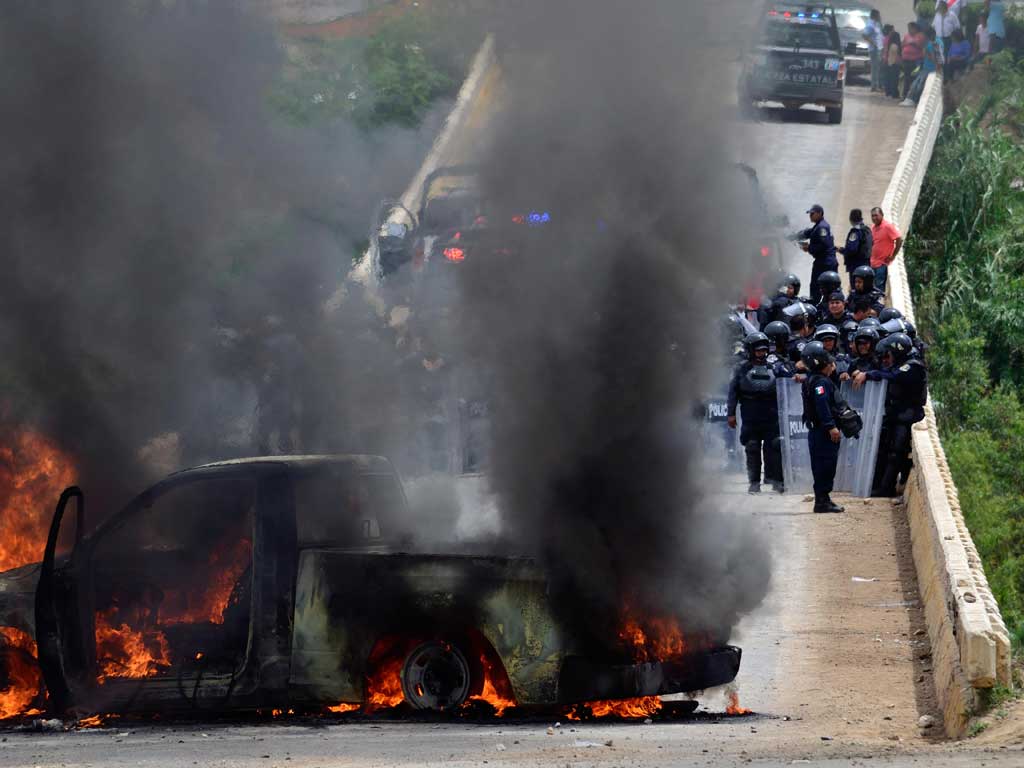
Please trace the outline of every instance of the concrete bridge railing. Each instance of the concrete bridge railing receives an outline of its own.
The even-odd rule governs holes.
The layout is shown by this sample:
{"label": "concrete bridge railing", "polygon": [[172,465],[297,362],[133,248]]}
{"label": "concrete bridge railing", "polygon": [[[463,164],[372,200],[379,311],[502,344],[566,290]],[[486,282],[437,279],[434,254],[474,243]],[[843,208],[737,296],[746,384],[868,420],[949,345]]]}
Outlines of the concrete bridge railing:
{"label": "concrete bridge railing", "polygon": [[[914,558],[931,642],[936,692],[944,714],[946,732],[953,737],[961,736],[978,702],[977,690],[1011,683],[1011,650],[1008,632],[987,581],[980,557],[964,521],[956,489],[940,439],[933,407],[928,403],[925,420],[913,427],[914,468],[904,495],[911,531]],[[942,79],[932,75],[927,82],[892,179],[881,205],[886,215],[904,233],[908,232],[943,118]],[[911,289],[903,255],[889,268],[891,303],[912,321],[914,317]]]}

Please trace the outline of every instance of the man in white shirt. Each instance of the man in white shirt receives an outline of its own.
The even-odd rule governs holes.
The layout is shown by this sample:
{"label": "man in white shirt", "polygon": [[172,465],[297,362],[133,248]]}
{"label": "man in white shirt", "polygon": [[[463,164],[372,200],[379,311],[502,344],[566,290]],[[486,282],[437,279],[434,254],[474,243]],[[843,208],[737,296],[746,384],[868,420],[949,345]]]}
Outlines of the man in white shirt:
{"label": "man in white shirt", "polygon": [[950,12],[946,0],[939,0],[936,7],[936,14],[933,20],[933,24],[937,37],[941,39],[943,44],[943,52],[948,51],[952,44],[952,36],[954,31],[960,28],[959,20],[956,15]]}

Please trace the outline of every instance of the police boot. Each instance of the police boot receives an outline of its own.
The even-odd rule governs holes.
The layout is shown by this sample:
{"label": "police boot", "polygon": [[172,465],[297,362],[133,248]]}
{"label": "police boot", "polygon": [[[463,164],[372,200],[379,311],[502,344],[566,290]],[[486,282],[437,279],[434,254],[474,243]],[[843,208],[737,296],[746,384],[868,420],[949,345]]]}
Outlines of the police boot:
{"label": "police boot", "polygon": [[752,494],[756,494],[760,493],[761,468],[760,443],[750,440],[745,447],[746,457],[746,462],[749,486],[748,487],[748,493]]}
{"label": "police boot", "polygon": [[813,510],[816,513],[834,513],[843,512],[844,508],[833,503],[828,494],[817,494]]}
{"label": "police boot", "polygon": [[891,498],[897,496],[896,487],[897,480],[901,467],[901,462],[897,459],[890,458],[885,466],[884,471],[878,483],[871,493],[872,497]]}

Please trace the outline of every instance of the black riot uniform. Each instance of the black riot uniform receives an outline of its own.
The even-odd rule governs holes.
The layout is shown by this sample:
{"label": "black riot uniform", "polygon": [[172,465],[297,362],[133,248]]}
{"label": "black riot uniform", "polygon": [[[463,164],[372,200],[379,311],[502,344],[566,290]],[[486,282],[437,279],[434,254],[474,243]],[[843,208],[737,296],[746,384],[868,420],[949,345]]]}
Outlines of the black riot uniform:
{"label": "black riot uniform", "polygon": [[859,221],[851,226],[842,252],[844,257],[844,266],[850,277],[851,288],[853,283],[852,274],[860,266],[870,267],[870,258],[873,245],[873,237],[870,228],[865,225],[863,221]]}
{"label": "black riot uniform", "polygon": [[[858,300],[866,299],[868,303],[878,314],[885,308],[884,293],[874,288],[874,272],[868,265],[855,268],[850,276],[851,280],[851,290],[847,299],[847,309],[852,312]],[[859,278],[861,282],[861,288],[857,290],[856,283]]]}
{"label": "black riot uniform", "polygon": [[781,493],[783,489],[779,427],[776,387],[777,371],[767,360],[770,350],[770,341],[764,333],[754,333],[747,336],[746,343],[750,358],[736,367],[729,387],[728,408],[729,424],[734,427],[736,423],[736,409],[739,404],[742,425],[739,439],[745,449],[750,493],[760,493],[762,454],[764,458],[764,479],[772,485],[773,489]]}
{"label": "black riot uniform", "polygon": [[797,374],[793,361],[789,358],[789,344],[791,337],[791,333],[788,323],[781,321],[775,321],[767,325],[764,331],[771,344],[767,360],[780,378],[791,378]]}
{"label": "black riot uniform", "polygon": [[927,401],[927,370],[921,361],[911,357],[913,347],[911,339],[905,333],[896,333],[887,337],[881,345],[887,365],[884,369],[865,372],[868,381],[888,381],[884,417],[872,492],[872,496],[895,497],[898,478],[902,476],[905,483],[910,469],[911,431],[912,425],[924,419],[924,407]]}
{"label": "black riot uniform", "polygon": [[810,297],[811,303],[816,305],[821,297],[818,279],[825,271],[836,271],[838,267],[835,244],[831,226],[823,217],[823,211],[820,206],[813,206],[807,213],[817,212],[822,214],[822,218],[810,227],[797,234],[798,239],[808,241],[807,252],[814,258],[811,276]]}
{"label": "black riot uniform", "polygon": [[814,513],[842,512],[843,508],[833,503],[830,497],[837,468],[840,444],[837,418],[843,407],[836,385],[823,372],[833,360],[819,341],[807,343],[804,349],[803,361],[809,375],[802,385],[803,405],[803,420],[808,429],[808,441],[815,499]]}

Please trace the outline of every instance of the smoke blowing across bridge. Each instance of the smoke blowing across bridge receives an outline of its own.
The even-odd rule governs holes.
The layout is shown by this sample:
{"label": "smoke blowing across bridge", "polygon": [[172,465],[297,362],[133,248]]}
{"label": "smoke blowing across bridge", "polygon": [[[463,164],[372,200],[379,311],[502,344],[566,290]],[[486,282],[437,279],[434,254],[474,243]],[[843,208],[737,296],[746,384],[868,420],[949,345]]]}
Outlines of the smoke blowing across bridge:
{"label": "smoke blowing across bridge", "polygon": [[[306,450],[387,450],[395,436],[366,431],[362,415],[407,407],[408,392],[397,384],[407,357],[354,287],[339,314],[319,313],[340,246],[364,234],[367,210],[402,181],[391,166],[366,161],[382,142],[400,156],[423,144],[419,135],[397,131],[368,138],[351,130],[344,153],[328,156],[322,137],[279,130],[266,116],[265,88],[282,64],[270,29],[234,4],[181,3],[171,7],[95,0],[67,9],[60,3],[18,3],[0,30],[4,109],[2,173],[11,191],[0,211],[6,273],[0,329],[12,375],[4,415],[15,431],[31,424],[70,454],[98,512],[146,485],[152,470],[139,449],[172,434],[178,463],[258,452],[258,441],[228,435],[252,415],[252,393],[270,384],[281,409],[297,408]],[[490,153],[482,160],[484,193],[500,209],[539,199],[556,217],[551,234],[512,263],[467,264],[462,293],[466,355],[495,381],[491,482],[501,501],[503,534],[517,550],[538,554],[553,575],[564,620],[587,630],[595,645],[616,640],[626,617],[667,619],[723,641],[768,591],[769,557],[749,524],[712,496],[718,477],[706,475],[690,413],[709,383],[717,317],[743,278],[753,235],[743,211],[743,178],[727,163],[728,123],[714,95],[724,86],[706,66],[703,33],[715,10],[706,3],[653,1],[579,4],[560,1],[499,4],[494,12],[508,95]],[[224,246],[225,232],[256,231],[237,251]],[[324,211],[338,215],[336,226],[324,225]]]}

